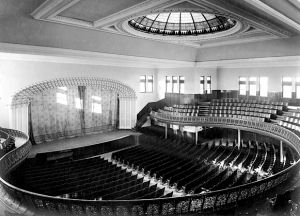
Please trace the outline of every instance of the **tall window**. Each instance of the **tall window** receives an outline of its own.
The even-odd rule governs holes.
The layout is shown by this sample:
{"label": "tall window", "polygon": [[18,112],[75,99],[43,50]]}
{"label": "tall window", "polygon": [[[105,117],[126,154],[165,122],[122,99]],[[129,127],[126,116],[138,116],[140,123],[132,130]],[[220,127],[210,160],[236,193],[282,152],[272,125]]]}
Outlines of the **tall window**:
{"label": "tall window", "polygon": [[287,98],[292,98],[292,77],[282,77],[282,97]]}
{"label": "tall window", "polygon": [[211,94],[211,76],[207,76],[207,81],[206,86],[207,94]]}
{"label": "tall window", "polygon": [[147,76],[147,92],[154,92],[154,87],[153,82],[154,84],[153,80],[153,76]]}
{"label": "tall window", "polygon": [[179,93],[184,93],[184,89],[185,85],[184,83],[185,81],[185,77],[181,76],[179,76]]}
{"label": "tall window", "polygon": [[246,81],[247,81],[246,77],[239,77],[239,94],[242,95],[246,95]]}
{"label": "tall window", "polygon": [[256,96],[257,86],[257,77],[250,77],[249,80],[249,95],[252,96]]}
{"label": "tall window", "polygon": [[173,76],[172,79],[172,87],[173,93],[179,93],[178,82],[178,77],[177,76]]}
{"label": "tall window", "polygon": [[171,76],[166,76],[166,91],[167,93],[171,93],[172,91]]}
{"label": "tall window", "polygon": [[268,95],[268,77],[260,77],[259,81],[260,87],[260,96],[267,97]]}
{"label": "tall window", "polygon": [[153,76],[146,76],[142,75],[141,77],[140,75],[140,91],[141,93],[150,92],[154,92],[153,80]]}
{"label": "tall window", "polygon": [[142,75],[141,77],[140,75],[140,91],[141,93],[145,93],[146,91],[146,76]]}
{"label": "tall window", "polygon": [[200,94],[204,94],[205,89],[204,86],[204,76],[200,76]]}
{"label": "tall window", "polygon": [[296,77],[296,81],[295,85],[296,87],[296,98],[299,99],[300,99],[300,77]]}

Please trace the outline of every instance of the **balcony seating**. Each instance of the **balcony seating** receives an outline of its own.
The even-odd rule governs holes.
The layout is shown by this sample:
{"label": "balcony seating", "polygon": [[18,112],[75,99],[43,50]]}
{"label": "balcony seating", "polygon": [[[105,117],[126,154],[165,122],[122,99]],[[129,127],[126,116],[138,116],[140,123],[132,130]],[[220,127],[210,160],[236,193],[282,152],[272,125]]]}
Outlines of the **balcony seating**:
{"label": "balcony seating", "polygon": [[164,108],[159,110],[159,112],[164,113],[172,113],[173,115],[184,116],[205,116],[208,114],[209,110],[209,104],[205,103],[204,104],[198,105],[174,105],[173,107],[169,107],[165,106]]}
{"label": "balcony seating", "polygon": [[284,110],[287,108],[287,104],[282,102],[271,102],[261,101],[249,100],[247,101],[229,98],[224,99],[213,99],[210,104],[209,114],[210,116],[221,117],[239,118],[252,120],[255,121],[261,121],[270,122],[270,119],[276,119],[277,115],[282,115]]}

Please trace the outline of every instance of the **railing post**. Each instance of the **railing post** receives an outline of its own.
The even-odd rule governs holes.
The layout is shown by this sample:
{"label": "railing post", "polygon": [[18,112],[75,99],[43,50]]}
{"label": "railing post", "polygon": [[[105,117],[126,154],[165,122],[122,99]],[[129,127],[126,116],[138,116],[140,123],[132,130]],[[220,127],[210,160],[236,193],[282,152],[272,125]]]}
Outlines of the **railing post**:
{"label": "railing post", "polygon": [[241,142],[240,129],[238,129],[238,149],[242,148],[241,147]]}
{"label": "railing post", "polygon": [[167,139],[168,125],[166,122],[165,127],[165,139]]}
{"label": "railing post", "polygon": [[284,142],[280,141],[280,153],[279,151],[280,155],[280,161],[282,164],[283,160],[283,143]]}
{"label": "railing post", "polygon": [[197,146],[198,142],[198,128],[196,125],[195,130],[195,143]]}

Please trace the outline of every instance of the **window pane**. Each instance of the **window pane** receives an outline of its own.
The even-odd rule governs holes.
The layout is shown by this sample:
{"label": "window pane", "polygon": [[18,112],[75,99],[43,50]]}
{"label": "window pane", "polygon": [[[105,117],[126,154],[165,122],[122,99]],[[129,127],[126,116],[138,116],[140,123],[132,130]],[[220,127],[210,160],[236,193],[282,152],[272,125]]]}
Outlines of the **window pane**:
{"label": "window pane", "polygon": [[300,77],[296,77],[296,82],[300,82]]}
{"label": "window pane", "polygon": [[250,77],[249,80],[252,81],[257,81],[257,78],[255,77]]}
{"label": "window pane", "polygon": [[147,92],[154,92],[153,85],[153,76],[147,76]]}
{"label": "window pane", "polygon": [[140,76],[140,92],[146,92],[146,76]]}
{"label": "window pane", "polygon": [[299,100],[300,96],[300,86],[296,86],[296,98],[298,98]]}
{"label": "window pane", "polygon": [[174,76],[172,77],[172,81],[173,87],[172,85],[173,91],[173,93],[179,93],[178,82],[178,77]]}
{"label": "window pane", "polygon": [[268,77],[260,77],[260,96],[262,96],[267,97],[268,93]]}
{"label": "window pane", "polygon": [[204,94],[205,89],[204,88],[204,76],[200,76],[200,94]]}
{"label": "window pane", "polygon": [[256,96],[256,84],[250,84],[249,87],[249,95],[254,96]]}
{"label": "window pane", "polygon": [[185,85],[184,83],[185,77],[181,76],[179,78],[180,85],[179,86],[180,89],[179,90],[180,93],[184,93],[184,89]]}
{"label": "window pane", "polygon": [[171,93],[172,91],[171,77],[169,76],[167,76],[166,79],[166,92]]}
{"label": "window pane", "polygon": [[246,77],[239,77],[239,81],[246,81]]}
{"label": "window pane", "polygon": [[282,80],[284,82],[292,82],[292,77],[283,77]]}
{"label": "window pane", "polygon": [[246,95],[246,84],[240,84],[239,87],[240,95]]}
{"label": "window pane", "polygon": [[292,96],[292,86],[287,85],[283,85],[283,97],[287,98],[291,98]]}

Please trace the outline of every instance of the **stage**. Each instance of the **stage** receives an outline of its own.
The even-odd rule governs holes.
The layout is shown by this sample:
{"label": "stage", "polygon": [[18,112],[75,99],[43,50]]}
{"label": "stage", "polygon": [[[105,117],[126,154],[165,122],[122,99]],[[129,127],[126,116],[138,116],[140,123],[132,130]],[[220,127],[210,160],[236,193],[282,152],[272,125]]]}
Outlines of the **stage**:
{"label": "stage", "polygon": [[33,145],[28,157],[29,158],[33,158],[37,155],[35,154],[44,153],[48,153],[60,151],[65,151],[67,150],[79,148],[86,147],[103,143],[124,138],[133,135],[140,135],[140,133],[131,131],[132,130],[115,130],[117,131],[113,131],[102,133],[94,134],[83,136],[66,139],[57,140],[51,141],[36,145]]}

